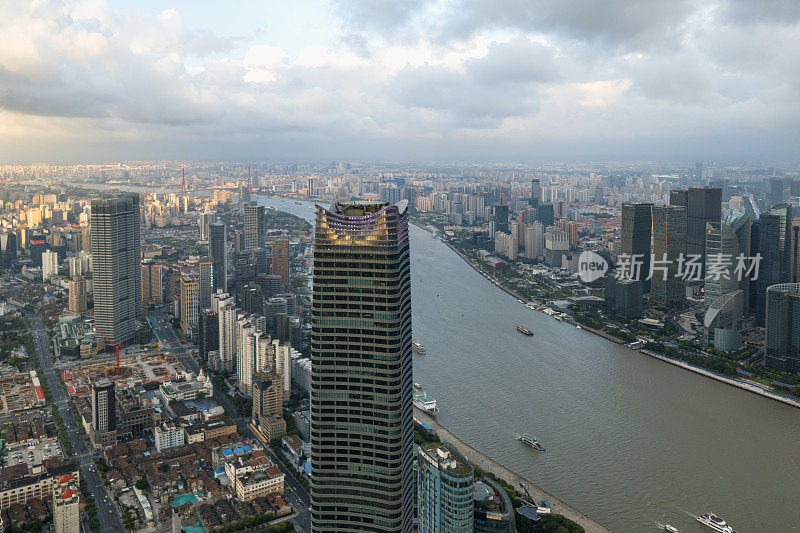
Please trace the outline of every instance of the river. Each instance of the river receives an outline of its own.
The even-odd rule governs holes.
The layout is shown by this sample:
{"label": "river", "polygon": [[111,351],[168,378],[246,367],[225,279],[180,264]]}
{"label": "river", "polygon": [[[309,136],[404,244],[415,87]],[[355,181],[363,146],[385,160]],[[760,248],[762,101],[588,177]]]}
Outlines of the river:
{"label": "river", "polygon": [[[428,356],[414,356],[414,378],[440,403],[439,421],[460,438],[615,531],[656,531],[656,523],[670,523],[684,532],[705,531],[692,516],[711,510],[726,519],[739,533],[800,530],[800,488],[800,410],[712,380],[646,356],[527,308],[477,273],[444,244],[416,226],[411,229],[414,337],[427,347]],[[263,203],[313,222],[314,210],[286,199],[261,199]],[[549,450],[538,454],[515,440],[514,433],[532,432]],[[520,323],[535,331],[535,337],[525,337],[513,329]]]}

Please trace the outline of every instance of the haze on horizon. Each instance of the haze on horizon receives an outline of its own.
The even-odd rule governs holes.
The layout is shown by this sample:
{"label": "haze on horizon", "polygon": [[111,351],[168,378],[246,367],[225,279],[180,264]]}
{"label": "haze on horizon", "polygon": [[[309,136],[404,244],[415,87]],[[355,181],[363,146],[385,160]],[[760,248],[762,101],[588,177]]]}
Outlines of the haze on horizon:
{"label": "haze on horizon", "polygon": [[127,2],[116,0],[32,0],[0,4],[0,163],[107,161],[121,159],[332,159],[475,161],[522,160],[800,161],[800,3],[790,0],[715,0],[707,2],[676,0],[607,1],[481,0],[311,0],[301,3],[247,0],[229,4],[186,0]]}

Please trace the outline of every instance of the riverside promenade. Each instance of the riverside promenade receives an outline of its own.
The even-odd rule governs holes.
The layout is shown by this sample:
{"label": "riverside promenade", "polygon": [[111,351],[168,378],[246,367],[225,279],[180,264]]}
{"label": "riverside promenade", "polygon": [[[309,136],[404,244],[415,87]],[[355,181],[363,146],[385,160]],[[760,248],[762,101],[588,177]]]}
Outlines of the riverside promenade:
{"label": "riverside promenade", "polygon": [[560,514],[574,521],[582,526],[587,533],[607,533],[611,530],[603,526],[528,480],[520,476],[491,458],[469,446],[442,426],[438,421],[419,408],[414,407],[414,415],[417,420],[431,426],[442,440],[451,444],[475,466],[498,477],[503,479],[524,495],[524,491],[520,489],[520,484],[524,484],[531,496],[538,501],[544,499],[548,501],[553,514]]}

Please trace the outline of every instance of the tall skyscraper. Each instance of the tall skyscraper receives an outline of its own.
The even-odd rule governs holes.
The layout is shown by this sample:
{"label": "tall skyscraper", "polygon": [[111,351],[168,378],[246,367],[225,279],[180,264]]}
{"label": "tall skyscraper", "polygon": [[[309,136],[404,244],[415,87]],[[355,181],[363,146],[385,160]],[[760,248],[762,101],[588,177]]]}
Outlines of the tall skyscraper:
{"label": "tall skyscraper", "polygon": [[676,190],[670,191],[670,205],[686,207],[686,255],[701,255],[700,264],[705,265],[705,239],[706,223],[711,222],[719,222],[721,218],[721,189],[709,187],[694,187],[687,190]]}
{"label": "tall skyscraper", "polygon": [[184,275],[180,279],[181,310],[180,323],[184,336],[188,339],[192,339],[196,338],[199,321],[199,312],[200,308],[199,303],[200,292],[198,279],[193,274],[192,276]]}
{"label": "tall skyscraper", "polygon": [[757,279],[755,280],[756,300],[755,316],[757,325],[764,326],[765,322],[767,288],[772,285],[788,282],[790,278],[791,254],[791,222],[792,214],[791,207],[787,204],[781,204],[775,206],[767,212],[762,214],[759,220],[758,231],[758,252],[762,258]]}
{"label": "tall skyscraper", "polygon": [[58,276],[58,255],[55,251],[47,250],[42,253],[42,277],[44,282],[50,281],[54,277]]}
{"label": "tall skyscraper", "polygon": [[94,199],[91,203],[91,244],[93,263],[94,316],[96,325],[112,343],[124,343],[133,337],[137,324],[137,320],[142,314],[142,295],[140,266],[141,248],[139,195],[131,193],[112,198]]}
{"label": "tall skyscraper", "polygon": [[419,447],[417,451],[417,501],[418,533],[474,533],[474,507],[473,468],[469,461],[453,448],[435,444],[428,444]]}
{"label": "tall skyscraper", "polygon": [[653,266],[654,274],[651,280],[651,297],[654,301],[664,304],[682,302],[685,298],[685,280],[678,276],[679,270],[679,258],[681,254],[686,255],[686,209],[681,206],[652,206],[653,249],[654,261],[659,262],[658,266],[667,265],[666,272],[656,269],[655,263]]}
{"label": "tall skyscraper", "polygon": [[766,303],[765,362],[766,366],[783,371],[793,373],[800,371],[800,284],[794,283],[785,283],[769,286],[766,291]]}
{"label": "tall skyscraper", "polygon": [[211,296],[213,289],[212,285],[213,281],[213,260],[209,257],[204,257],[199,262],[199,276],[198,280],[199,284],[199,308],[202,310],[210,307],[211,301]]}
{"label": "tall skyscraper", "polygon": [[163,269],[161,265],[155,264],[152,260],[148,259],[141,262],[141,275],[142,299],[144,304],[153,305],[158,305],[164,303]]}
{"label": "tall skyscraper", "polygon": [[289,243],[286,241],[275,241],[271,243],[271,259],[272,273],[281,276],[281,283],[284,287],[289,284]]}
{"label": "tall skyscraper", "polygon": [[115,383],[107,378],[101,378],[92,384],[92,427],[96,432],[102,433],[116,430]]}
{"label": "tall skyscraper", "polygon": [[218,336],[220,365],[217,370],[221,371],[224,370],[231,371],[235,370],[236,352],[237,345],[236,340],[236,331],[237,309],[234,304],[231,296],[219,302],[218,320],[219,328]]}
{"label": "tall skyscraper", "polygon": [[542,200],[542,192],[541,187],[540,180],[535,178],[536,179],[532,179],[532,194],[530,206],[536,207]]}
{"label": "tall skyscraper", "polygon": [[199,215],[198,220],[199,230],[199,234],[200,240],[206,241],[209,239],[210,229],[210,225],[217,220],[217,211],[205,211]]}
{"label": "tall skyscraper", "polygon": [[203,361],[208,361],[208,356],[209,352],[219,350],[219,323],[217,313],[210,309],[201,310],[199,318],[198,333],[198,354]]}
{"label": "tall skyscraper", "polygon": [[496,205],[493,207],[494,215],[494,233],[498,232],[509,233],[509,225],[508,221],[509,209],[507,205]]}
{"label": "tall skyscraper", "polygon": [[263,248],[265,245],[266,234],[265,217],[265,211],[264,206],[249,204],[244,205],[244,250],[250,250],[256,248]]}
{"label": "tall skyscraper", "polygon": [[312,323],[311,444],[311,469],[312,530],[316,532],[368,531],[373,532],[410,532],[412,528],[413,504],[413,453],[410,254],[408,228],[408,201],[402,200],[393,206],[381,201],[336,202],[330,210],[318,207],[315,233]]}
{"label": "tall skyscraper", "polygon": [[220,290],[227,291],[227,232],[225,224],[221,222],[214,222],[209,225],[209,249],[208,256],[213,260],[212,285],[214,291]]}
{"label": "tall skyscraper", "polygon": [[650,280],[648,279],[650,267],[651,252],[652,211],[653,203],[623,203],[622,209],[621,247],[620,253],[625,254],[637,262],[641,261],[638,274],[631,272],[631,278],[643,282],[642,289],[644,293],[650,292]]}

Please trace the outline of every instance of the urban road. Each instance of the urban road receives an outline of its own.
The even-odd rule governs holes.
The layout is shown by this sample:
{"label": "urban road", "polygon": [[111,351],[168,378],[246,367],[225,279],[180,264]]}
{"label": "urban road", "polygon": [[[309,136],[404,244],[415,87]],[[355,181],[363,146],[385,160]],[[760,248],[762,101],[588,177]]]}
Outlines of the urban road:
{"label": "urban road", "polygon": [[[266,452],[285,476],[285,496],[298,515],[291,520],[296,528],[302,531],[310,532],[310,498],[303,488],[295,479],[292,472],[275,456],[268,444],[252,431],[249,425],[249,417],[241,416],[226,392],[214,386],[214,397],[231,417],[236,421],[239,434],[245,437],[255,438],[264,442]],[[156,309],[150,313],[150,317],[154,320],[157,337],[163,346],[180,361],[184,368],[196,374],[200,372],[200,367],[195,358],[187,352],[185,347],[178,339],[168,319],[164,316],[163,309]]]}
{"label": "urban road", "polygon": [[[69,397],[58,375],[58,369],[54,366],[50,349],[50,338],[47,330],[38,316],[28,314],[28,318],[37,358],[39,359],[41,374],[46,381],[51,394],[50,400],[57,406],[60,415],[65,425],[69,440],[72,445],[74,454],[72,458],[79,463],[81,479],[85,481],[89,490],[94,497],[97,510],[97,517],[103,532],[125,532],[124,528],[112,497],[108,492],[94,464],[92,452],[77,431],[78,425],[70,408]],[[82,524],[82,529],[87,530],[86,524]]]}

